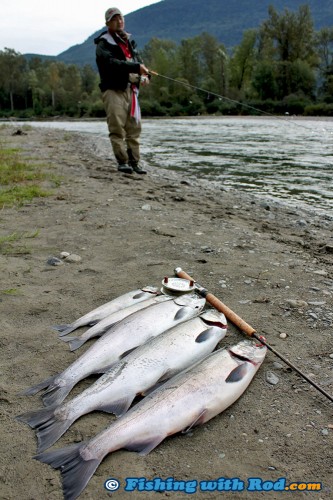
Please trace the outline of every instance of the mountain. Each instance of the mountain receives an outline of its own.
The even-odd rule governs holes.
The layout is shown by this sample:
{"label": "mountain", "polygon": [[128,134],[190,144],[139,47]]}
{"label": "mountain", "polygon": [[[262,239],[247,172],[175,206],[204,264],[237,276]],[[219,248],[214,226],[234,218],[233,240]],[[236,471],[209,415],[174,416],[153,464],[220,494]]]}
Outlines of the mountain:
{"label": "mountain", "polygon": [[[309,5],[315,29],[333,26],[333,0],[196,0],[163,0],[126,15],[125,19],[127,32],[132,32],[140,50],[153,37],[172,40],[178,42],[186,38],[191,38],[204,32],[208,32],[214,36],[229,49],[240,43],[244,30],[252,28],[258,28],[263,21],[268,18],[268,8],[271,4],[279,13],[283,13],[285,9],[296,12],[301,5]],[[95,65],[95,53],[94,38],[106,28],[102,27],[82,43],[71,47],[54,58],[67,63]]]}

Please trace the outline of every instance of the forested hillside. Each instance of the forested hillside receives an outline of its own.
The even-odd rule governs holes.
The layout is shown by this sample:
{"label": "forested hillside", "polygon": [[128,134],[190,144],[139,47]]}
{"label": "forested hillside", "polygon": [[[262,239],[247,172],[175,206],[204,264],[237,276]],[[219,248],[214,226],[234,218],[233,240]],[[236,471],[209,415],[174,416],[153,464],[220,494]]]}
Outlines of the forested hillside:
{"label": "forested hillside", "polygon": [[[309,5],[315,29],[333,26],[333,0],[204,0],[164,0],[131,13],[126,16],[126,29],[133,35],[141,50],[151,38],[156,38],[174,41],[178,43],[183,39],[190,38],[205,32],[213,36],[229,50],[240,43],[245,30],[259,27],[262,22],[268,17],[268,6],[272,5],[278,12],[283,13],[285,9],[296,11],[303,5]],[[93,40],[103,28],[103,12],[101,12],[101,26],[97,26],[96,31],[83,43],[79,43],[58,55],[57,59],[69,63],[88,64],[94,64],[94,45]]]}
{"label": "forested hillside", "polygon": [[[208,31],[189,38],[182,38],[180,42],[153,37],[141,50],[146,66],[160,75],[152,77],[151,84],[142,90],[140,98],[143,116],[179,116],[205,114],[258,114],[262,113],[277,114],[320,115],[333,116],[333,27],[316,29],[309,6],[302,5],[295,11],[286,9],[280,12],[270,5],[266,16],[257,28],[245,29],[239,42],[231,49]],[[96,117],[104,115],[96,68],[88,63],[81,65],[48,58],[33,57],[29,59],[11,49],[0,50],[0,116],[44,117],[61,115],[81,117]]]}

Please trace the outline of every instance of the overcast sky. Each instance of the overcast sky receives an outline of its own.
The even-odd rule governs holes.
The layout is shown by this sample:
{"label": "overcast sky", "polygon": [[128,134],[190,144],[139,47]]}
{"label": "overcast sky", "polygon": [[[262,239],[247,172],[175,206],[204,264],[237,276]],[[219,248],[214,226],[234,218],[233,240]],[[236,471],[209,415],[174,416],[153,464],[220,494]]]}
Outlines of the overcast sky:
{"label": "overcast sky", "polygon": [[106,10],[110,7],[118,7],[124,15],[159,1],[160,0],[123,0],[115,3],[102,0],[56,0],[51,2],[47,0],[2,0],[0,23],[0,51],[6,47],[14,50],[22,54],[29,53],[35,53],[43,55],[57,55],[72,46],[83,42],[96,31],[102,28],[105,22],[104,15]]}

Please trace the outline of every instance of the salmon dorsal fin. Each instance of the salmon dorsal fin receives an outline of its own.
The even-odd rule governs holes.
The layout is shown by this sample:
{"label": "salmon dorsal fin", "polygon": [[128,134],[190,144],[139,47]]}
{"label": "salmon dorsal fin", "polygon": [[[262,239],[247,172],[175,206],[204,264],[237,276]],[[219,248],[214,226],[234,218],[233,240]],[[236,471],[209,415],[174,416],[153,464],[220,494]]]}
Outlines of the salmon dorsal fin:
{"label": "salmon dorsal fin", "polygon": [[247,363],[243,363],[234,369],[233,369],[228,376],[225,381],[227,383],[232,383],[237,382],[243,379],[247,373],[248,369],[248,367]]}

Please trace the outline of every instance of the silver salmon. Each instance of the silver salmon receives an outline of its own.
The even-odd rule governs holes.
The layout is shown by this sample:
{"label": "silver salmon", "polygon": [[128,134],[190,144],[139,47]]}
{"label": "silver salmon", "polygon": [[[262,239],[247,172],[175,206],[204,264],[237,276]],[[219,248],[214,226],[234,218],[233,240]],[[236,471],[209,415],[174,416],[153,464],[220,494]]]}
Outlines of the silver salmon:
{"label": "silver salmon", "polygon": [[76,419],[85,414],[95,410],[110,412],[120,416],[126,412],[137,395],[144,393],[155,385],[170,378],[184,369],[199,361],[214,350],[219,341],[225,336],[227,328],[225,315],[214,310],[209,310],[204,312],[198,317],[189,320],[151,339],[118,362],[114,367],[97,380],[94,384],[70,401],[58,407],[45,408],[22,415],[16,418],[28,424],[35,429],[38,441],[38,452],[43,451],[57,441]]}
{"label": "silver salmon", "polygon": [[105,456],[110,453],[120,449],[135,451],[142,455],[148,454],[167,437],[181,431],[185,432],[198,425],[206,422],[233,404],[247,388],[263,361],[266,353],[266,347],[246,340],[230,348],[219,350],[207,356],[204,360],[174,377],[147,396],[130,410],[91,440],[53,451],[41,453],[33,457],[61,471],[65,500],[73,500],[78,497]]}
{"label": "silver salmon", "polygon": [[174,326],[200,314],[205,304],[205,299],[194,296],[186,295],[170,300],[168,296],[160,296],[158,303],[136,312],[114,325],[111,329],[98,340],[64,371],[26,390],[23,394],[33,395],[45,388],[42,398],[45,405],[58,405],[78,382],[92,374],[105,372],[130,351],[141,345],[151,338],[156,336]]}
{"label": "silver salmon", "polygon": [[[123,319],[131,314],[147,307],[159,301],[159,296],[154,295],[141,302],[136,303],[130,306],[115,312],[109,315],[87,330],[80,336],[75,337],[69,336],[60,336],[61,340],[69,343],[71,352],[75,350],[82,346],[86,341],[92,338],[101,336],[109,330],[114,324]],[[170,301],[172,297],[170,295],[169,299]]]}
{"label": "silver salmon", "polygon": [[156,287],[148,286],[141,289],[134,290],[126,293],[100,306],[79,318],[71,324],[54,325],[51,329],[58,331],[60,336],[66,335],[80,327],[88,325],[93,325],[112,313],[130,306],[136,303],[146,300],[159,293],[159,291]]}

